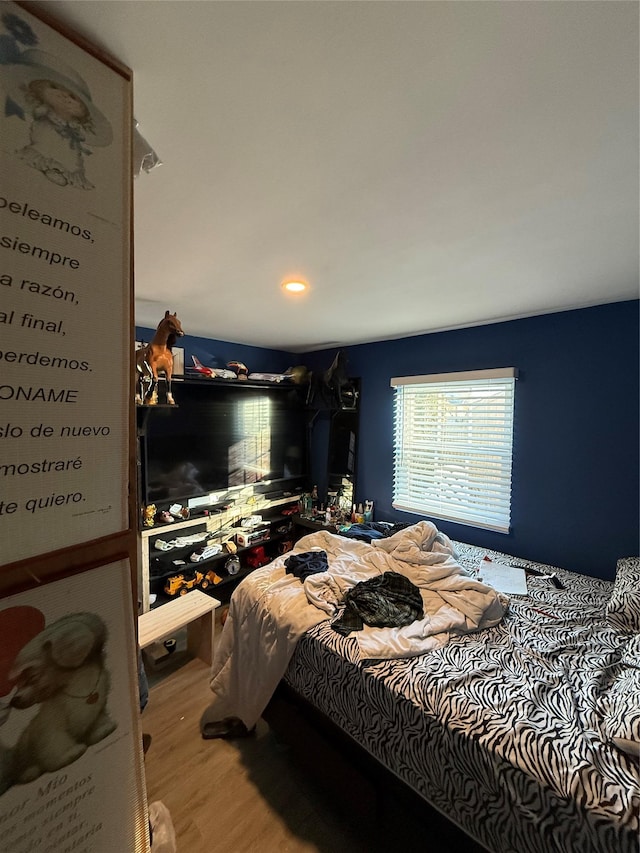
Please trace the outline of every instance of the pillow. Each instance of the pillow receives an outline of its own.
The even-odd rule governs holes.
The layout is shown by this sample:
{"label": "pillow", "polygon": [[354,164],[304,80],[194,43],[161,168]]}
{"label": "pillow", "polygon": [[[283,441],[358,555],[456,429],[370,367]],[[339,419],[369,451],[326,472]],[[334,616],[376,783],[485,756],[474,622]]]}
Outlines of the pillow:
{"label": "pillow", "polygon": [[606,609],[607,616],[610,623],[621,630],[629,632],[640,632],[640,557],[626,557],[618,560],[616,570],[616,577],[612,593]]}
{"label": "pillow", "polygon": [[630,639],[623,652],[619,671],[609,689],[603,698],[603,715],[604,729],[608,738],[618,748],[637,760],[640,760],[640,633]]}

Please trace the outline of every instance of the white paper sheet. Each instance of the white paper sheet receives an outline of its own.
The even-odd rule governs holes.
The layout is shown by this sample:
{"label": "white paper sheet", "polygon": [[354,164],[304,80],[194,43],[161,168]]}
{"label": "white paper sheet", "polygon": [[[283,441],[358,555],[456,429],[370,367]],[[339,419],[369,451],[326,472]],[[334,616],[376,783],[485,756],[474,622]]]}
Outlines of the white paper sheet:
{"label": "white paper sheet", "polygon": [[502,563],[495,562],[486,557],[481,562],[478,568],[477,579],[499,591],[506,594],[517,595],[527,595],[528,593],[525,570]]}

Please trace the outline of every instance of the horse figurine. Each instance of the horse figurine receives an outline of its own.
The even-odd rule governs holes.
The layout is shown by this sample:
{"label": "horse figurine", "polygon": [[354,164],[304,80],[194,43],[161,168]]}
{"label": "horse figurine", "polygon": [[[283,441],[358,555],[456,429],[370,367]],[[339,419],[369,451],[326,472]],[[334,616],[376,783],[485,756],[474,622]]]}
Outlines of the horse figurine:
{"label": "horse figurine", "polygon": [[158,401],[157,387],[158,383],[158,374],[163,372],[166,384],[166,398],[168,404],[176,405],[171,392],[171,382],[173,370],[173,356],[171,348],[175,343],[176,339],[184,335],[182,327],[176,313],[172,314],[167,310],[157,329],[152,341],[136,351],[136,402],[140,404],[156,405]]}

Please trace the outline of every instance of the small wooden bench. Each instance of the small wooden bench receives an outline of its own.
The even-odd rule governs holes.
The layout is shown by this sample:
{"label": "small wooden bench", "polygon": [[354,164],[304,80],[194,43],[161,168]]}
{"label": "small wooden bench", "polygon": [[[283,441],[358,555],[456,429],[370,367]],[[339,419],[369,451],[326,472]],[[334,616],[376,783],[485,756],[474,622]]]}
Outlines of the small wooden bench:
{"label": "small wooden bench", "polygon": [[170,636],[187,625],[187,648],[191,654],[201,659],[211,666],[213,658],[215,623],[215,611],[221,602],[199,590],[192,590],[186,594],[138,616],[138,643],[142,649]]}

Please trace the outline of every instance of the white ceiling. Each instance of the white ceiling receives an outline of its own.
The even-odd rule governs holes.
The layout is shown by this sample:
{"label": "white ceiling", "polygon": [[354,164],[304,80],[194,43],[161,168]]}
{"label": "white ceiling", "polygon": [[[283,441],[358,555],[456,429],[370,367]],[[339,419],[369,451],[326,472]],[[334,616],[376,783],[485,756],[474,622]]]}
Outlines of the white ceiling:
{"label": "white ceiling", "polygon": [[[142,131],[164,164],[135,180],[136,323],[154,328],[166,309],[178,312],[186,333],[295,352],[405,336],[639,297],[638,66],[638,3],[612,0],[535,2],[524,0],[427,2],[239,1],[50,2],[41,4],[129,66],[134,74],[134,112]],[[311,282],[310,294],[297,301],[285,298],[278,284],[294,272]]]}

